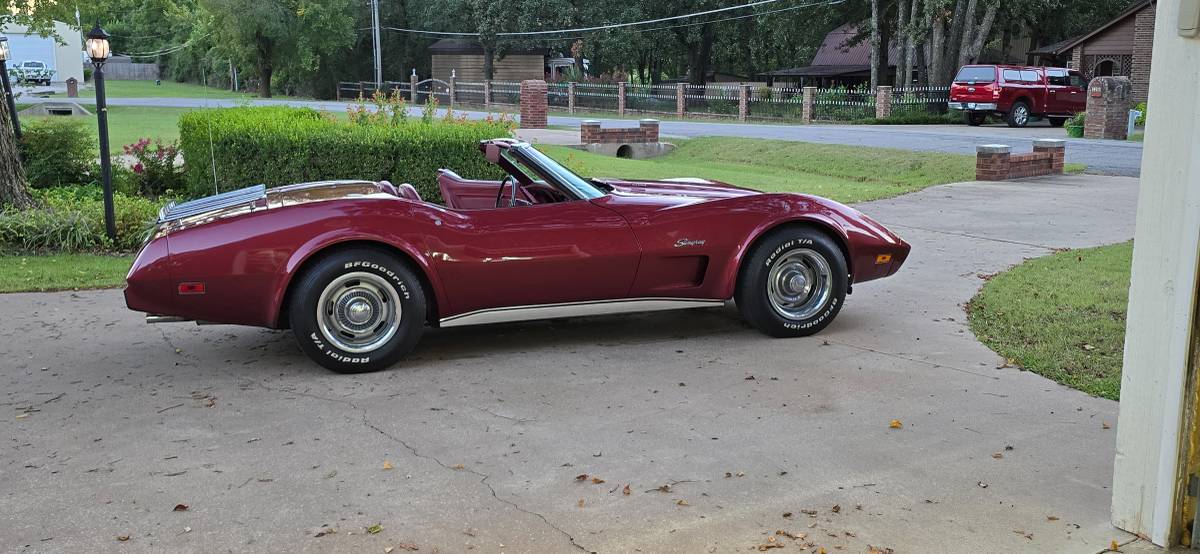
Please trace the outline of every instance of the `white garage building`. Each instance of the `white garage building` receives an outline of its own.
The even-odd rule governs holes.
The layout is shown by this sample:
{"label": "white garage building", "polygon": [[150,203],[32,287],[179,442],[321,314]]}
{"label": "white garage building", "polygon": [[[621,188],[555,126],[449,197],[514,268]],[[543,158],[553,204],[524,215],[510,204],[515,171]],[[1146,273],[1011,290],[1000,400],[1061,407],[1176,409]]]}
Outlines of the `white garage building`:
{"label": "white garage building", "polygon": [[35,32],[30,32],[27,27],[17,24],[5,25],[1,32],[8,37],[11,51],[11,57],[8,63],[10,67],[25,61],[41,61],[55,71],[53,82],[62,82],[74,76],[80,83],[84,82],[81,31],[65,23],[56,21],[54,25],[54,31],[63,43],[56,42],[55,38],[51,36],[44,37]]}

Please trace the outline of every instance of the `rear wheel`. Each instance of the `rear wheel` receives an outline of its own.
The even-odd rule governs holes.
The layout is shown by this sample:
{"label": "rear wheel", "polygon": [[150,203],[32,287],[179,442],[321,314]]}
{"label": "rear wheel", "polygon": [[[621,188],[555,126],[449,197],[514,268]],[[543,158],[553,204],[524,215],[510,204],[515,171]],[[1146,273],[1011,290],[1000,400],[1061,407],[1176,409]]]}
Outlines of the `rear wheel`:
{"label": "rear wheel", "polygon": [[369,248],[358,248],[333,253],[320,260],[303,274],[293,290],[289,306],[290,324],[303,352],[322,366],[340,373],[357,373],[382,369],[392,365],[413,348],[422,334],[425,322],[426,302],[420,281],[406,263],[383,251]]}
{"label": "rear wheel", "polygon": [[982,112],[964,112],[964,119],[967,124],[971,126],[980,126],[986,120],[987,114]]}
{"label": "rear wheel", "polygon": [[1063,127],[1065,123],[1068,118],[1064,117],[1048,117],[1049,124],[1053,127]]}
{"label": "rear wheel", "polygon": [[744,318],[765,334],[776,337],[794,337],[811,335],[821,330],[835,318],[844,302],[848,285],[847,264],[840,248],[827,234],[810,228],[784,228],[763,238],[747,256],[739,276],[736,297],[736,303]]}
{"label": "rear wheel", "polygon": [[1030,109],[1028,104],[1024,101],[1016,101],[1012,106],[1006,117],[1007,124],[1011,127],[1024,127],[1028,124],[1030,116]]}

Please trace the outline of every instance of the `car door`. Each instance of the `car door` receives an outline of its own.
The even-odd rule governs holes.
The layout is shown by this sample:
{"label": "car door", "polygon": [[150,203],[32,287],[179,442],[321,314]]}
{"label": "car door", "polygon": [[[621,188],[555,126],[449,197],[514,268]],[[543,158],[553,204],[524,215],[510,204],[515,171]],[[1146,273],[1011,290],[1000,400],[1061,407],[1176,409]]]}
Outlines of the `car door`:
{"label": "car door", "polygon": [[586,200],[572,200],[565,202],[469,210],[452,210],[439,226],[446,229],[440,236],[430,238],[431,258],[451,305],[441,310],[443,315],[455,315],[492,308],[525,306],[623,298],[629,293],[638,265],[641,250],[626,220],[613,211]]}
{"label": "car door", "polygon": [[1069,113],[1070,97],[1071,88],[1067,70],[1055,68],[1049,68],[1045,70],[1047,83],[1046,107],[1045,112],[1051,114],[1064,114]]}
{"label": "car door", "polygon": [[1065,104],[1067,112],[1072,114],[1086,111],[1087,91],[1088,83],[1084,77],[1077,71],[1071,70],[1068,75],[1069,83],[1069,87],[1068,98]]}

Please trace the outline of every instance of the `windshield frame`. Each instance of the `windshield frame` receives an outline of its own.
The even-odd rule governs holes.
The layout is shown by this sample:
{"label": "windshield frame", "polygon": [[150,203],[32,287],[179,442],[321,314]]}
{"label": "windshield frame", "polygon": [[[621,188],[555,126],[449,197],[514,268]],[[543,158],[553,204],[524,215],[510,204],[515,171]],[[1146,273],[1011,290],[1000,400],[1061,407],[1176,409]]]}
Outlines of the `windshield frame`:
{"label": "windshield frame", "polygon": [[529,144],[525,143],[511,146],[508,150],[515,160],[535,172],[547,182],[557,186],[562,192],[579,200],[589,200],[606,196],[606,192],[586,179],[581,177]]}

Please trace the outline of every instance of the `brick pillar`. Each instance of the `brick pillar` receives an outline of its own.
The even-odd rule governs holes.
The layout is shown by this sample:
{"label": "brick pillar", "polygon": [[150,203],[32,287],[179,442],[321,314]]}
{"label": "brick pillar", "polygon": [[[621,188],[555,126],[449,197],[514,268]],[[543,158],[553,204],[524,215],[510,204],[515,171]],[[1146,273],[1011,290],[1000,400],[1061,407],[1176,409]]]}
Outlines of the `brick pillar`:
{"label": "brick pillar", "polygon": [[977,146],[976,180],[983,181],[1000,181],[1008,178],[1011,152],[1011,147],[1006,145],[991,144]]}
{"label": "brick pillar", "polygon": [[620,82],[618,85],[618,115],[624,115],[626,110],[626,102],[627,82]]}
{"label": "brick pillar", "polygon": [[456,88],[456,72],[452,70],[452,74],[448,82],[448,87],[449,103],[452,108],[457,101]]}
{"label": "brick pillar", "polygon": [[66,79],[66,84],[67,94],[68,98],[78,98],[78,80],[73,77]]}
{"label": "brick pillar", "polygon": [[741,122],[747,120],[749,113],[749,107],[750,85],[740,85],[738,91],[738,118]]}
{"label": "brick pillar", "polygon": [[891,110],[893,86],[877,86],[876,90],[875,119],[885,119],[891,115]]}
{"label": "brick pillar", "polygon": [[1093,139],[1106,139],[1125,140],[1127,136],[1128,113],[1130,106],[1130,99],[1132,84],[1129,77],[1096,77],[1089,84],[1083,137]]}
{"label": "brick pillar", "polygon": [[659,141],[659,121],[655,119],[643,119],[639,121],[639,129],[642,140],[642,142],[655,143]]}
{"label": "brick pillar", "polygon": [[1033,141],[1033,152],[1036,154],[1048,154],[1050,157],[1050,172],[1053,174],[1062,174],[1063,170],[1065,151],[1065,141],[1058,139],[1037,139]]}
{"label": "brick pillar", "polygon": [[601,128],[600,122],[595,120],[586,120],[581,122],[580,131],[580,140],[581,144],[590,144],[600,142]]}
{"label": "brick pillar", "polygon": [[569,82],[568,85],[568,109],[569,113],[575,113],[576,109],[576,91],[577,87],[575,82]]}
{"label": "brick pillar", "polygon": [[483,88],[484,106],[490,108],[492,101],[492,80],[485,80],[483,83]]}
{"label": "brick pillar", "polygon": [[544,129],[547,125],[547,96],[548,88],[546,82],[542,80],[525,80],[520,82],[520,127],[524,129]]}
{"label": "brick pillar", "polygon": [[807,86],[802,88],[802,123],[808,124],[813,122],[815,98],[817,90],[817,87]]}
{"label": "brick pillar", "polygon": [[1131,99],[1132,103],[1144,102],[1147,100],[1156,14],[1156,3],[1152,2],[1136,14],[1135,19],[1131,74],[1132,88]]}
{"label": "brick pillar", "polygon": [[[415,69],[410,76],[410,96],[409,100],[411,104],[416,104],[418,100],[417,95],[418,93],[417,88],[418,78]],[[360,96],[362,94],[360,90]]]}
{"label": "brick pillar", "polygon": [[686,110],[686,83],[677,83],[676,88],[676,116],[679,118],[684,118]]}

